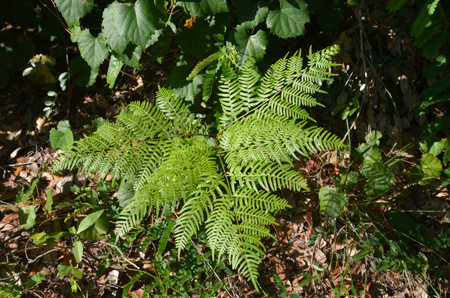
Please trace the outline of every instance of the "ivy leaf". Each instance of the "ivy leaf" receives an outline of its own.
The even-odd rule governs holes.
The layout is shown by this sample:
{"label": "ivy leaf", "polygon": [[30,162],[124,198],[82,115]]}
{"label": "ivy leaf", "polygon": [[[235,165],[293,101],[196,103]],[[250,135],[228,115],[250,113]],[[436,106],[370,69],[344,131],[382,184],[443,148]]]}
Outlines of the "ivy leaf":
{"label": "ivy leaf", "polygon": [[102,33],[101,33],[95,38],[87,29],[82,31],[79,41],[79,45],[80,53],[83,58],[88,64],[92,68],[98,68],[101,64],[108,56],[108,51],[104,37]]}
{"label": "ivy leaf", "polygon": [[266,19],[269,10],[266,2],[260,1],[254,3],[250,1],[238,1],[236,9],[237,11],[237,17],[239,24],[246,29],[250,29],[255,27]]}
{"label": "ivy leaf", "polygon": [[325,215],[336,218],[335,217],[339,216],[342,211],[342,207],[346,205],[347,199],[346,195],[343,193],[339,193],[336,188],[330,187],[322,187],[319,192],[320,208],[320,212],[323,212]]}
{"label": "ivy leaf", "polygon": [[114,52],[119,53],[123,52],[127,46],[128,42],[126,38],[122,36],[118,28],[119,22],[117,22],[118,18],[116,16],[117,11],[120,10],[116,7],[122,5],[117,2],[114,2],[106,8],[103,13],[103,18],[102,25],[103,29],[102,31],[105,37],[106,42]]}
{"label": "ivy leaf", "polygon": [[300,0],[280,0],[280,9],[278,10],[269,12],[266,22],[267,26],[278,36],[285,39],[302,35],[304,35],[306,30],[304,25],[310,22],[308,9],[307,5],[304,1]]}
{"label": "ivy leaf", "polygon": [[154,5],[152,0],[137,0],[135,4],[121,3],[114,5],[115,10],[113,14],[115,23],[117,24],[117,30],[122,37],[131,42],[137,45],[142,49],[145,49],[156,41],[158,36],[161,34],[161,30],[157,30],[158,21],[160,18],[158,9]]}
{"label": "ivy leaf", "polygon": [[220,13],[229,11],[226,0],[205,0],[195,1],[189,0],[191,1],[177,1],[177,4],[187,11],[189,15],[194,17],[197,16],[201,17],[204,16],[212,15]]}
{"label": "ivy leaf", "polygon": [[55,0],[55,3],[58,9],[66,21],[69,27],[72,27],[77,21],[83,17],[92,10],[94,2],[93,0]]}
{"label": "ivy leaf", "polygon": [[243,26],[238,25],[235,30],[234,37],[237,44],[237,48],[242,57],[242,63],[245,63],[249,56],[256,59],[261,59],[264,57],[267,44],[268,44],[267,36],[263,30],[259,30],[256,34],[249,36]]}

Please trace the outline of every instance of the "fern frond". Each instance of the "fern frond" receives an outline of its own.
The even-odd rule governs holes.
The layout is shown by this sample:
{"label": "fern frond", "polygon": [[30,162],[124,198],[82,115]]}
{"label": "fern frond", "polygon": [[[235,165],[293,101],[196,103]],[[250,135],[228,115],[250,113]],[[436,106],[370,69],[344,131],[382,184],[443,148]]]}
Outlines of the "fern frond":
{"label": "fern frond", "polygon": [[285,88],[284,88],[281,93],[281,100],[285,100],[294,105],[303,106],[310,106],[308,107],[317,106],[325,106],[320,103],[318,103],[316,99],[309,94],[304,92],[299,89],[289,86]]}
{"label": "fern frond", "polygon": [[295,119],[305,120],[307,119],[316,122],[312,117],[310,117],[308,112],[300,107],[301,106],[294,105],[286,101],[280,99],[278,100],[273,100],[269,101],[267,105],[261,107],[259,115],[264,117],[264,115],[270,116],[269,114],[273,113],[274,116],[280,115]]}
{"label": "fern frond", "polygon": [[[256,162],[240,169],[236,168],[234,172],[227,175],[234,181],[236,181],[239,186],[242,187],[246,186],[252,188],[257,192],[260,187],[269,192],[278,190],[283,188],[301,192],[302,189],[309,190],[306,181],[298,172],[291,170],[292,166],[288,164],[281,165],[277,163],[267,162],[262,162]],[[266,196],[264,199],[268,199]]]}
{"label": "fern frond", "polygon": [[248,112],[254,107],[261,103],[263,99],[257,96],[256,96],[258,84],[260,77],[260,75],[255,64],[255,60],[250,57],[243,66],[239,77],[240,91],[239,97],[242,102],[242,112]]}
{"label": "fern frond", "polygon": [[189,117],[190,113],[189,108],[185,104],[183,99],[177,97],[172,91],[165,88],[159,87],[159,90],[157,94],[156,101],[159,109],[163,112],[165,116],[173,121],[177,133],[186,133],[190,132],[191,127],[193,120]]}
{"label": "fern frond", "polygon": [[243,103],[240,97],[240,86],[238,77],[226,78],[223,74],[220,80],[219,93],[219,97],[222,108],[222,116],[220,117],[221,125],[225,127],[230,123],[237,118],[242,111]]}
{"label": "fern frond", "polygon": [[304,79],[298,79],[293,81],[292,87],[302,92],[313,94],[317,92],[322,93],[326,93],[326,91],[322,90],[319,86],[311,82],[303,80]]}
{"label": "fern frond", "polygon": [[261,77],[253,60],[249,58],[243,66],[238,66],[234,49],[229,46],[202,61],[190,74],[194,76],[211,63],[215,63],[208,71],[203,94],[205,98],[210,96],[215,75],[221,69],[218,92],[221,108],[219,131],[214,138],[206,126],[202,127],[194,120],[186,103],[167,89],[160,87],[155,104],[133,102],[117,116],[117,123],[108,123],[100,127],[94,134],[75,143],[75,147],[59,156],[54,166],[54,171],[80,166],[83,171],[104,175],[111,174],[114,178],[133,185],[134,196],[125,202],[116,227],[119,237],[138,225],[150,214],[155,214],[157,218],[168,210],[179,210],[178,219],[174,222],[169,218],[169,225],[160,241],[158,252],[162,253],[171,234],[174,234],[179,255],[201,228],[206,228],[207,245],[212,251],[214,257],[226,257],[233,268],[238,270],[258,288],[258,267],[265,249],[261,237],[273,237],[268,226],[277,224],[274,215],[282,209],[289,207],[288,202],[270,192],[282,189],[295,191],[308,190],[306,181],[300,174],[292,169],[292,159],[322,150],[339,149],[345,147],[340,139],[318,127],[306,125],[313,119],[303,107],[322,106],[311,95],[321,91],[320,83],[331,78],[328,68],[334,65],[330,60],[339,47],[331,47],[319,52],[309,54],[306,68],[300,53],[279,60]]}
{"label": "fern frond", "polygon": [[429,0],[424,3],[422,7],[411,28],[411,35],[415,37],[419,37],[427,27],[438,5],[440,0]]}
{"label": "fern frond", "polygon": [[[185,198],[185,202],[180,212],[175,229],[175,235],[179,257],[182,251],[186,246],[189,240],[199,231],[200,227],[208,217],[213,208],[218,188],[224,187],[222,176],[217,176],[215,180],[208,182],[198,184],[198,189],[191,194],[189,198]],[[204,181],[211,180],[212,177],[204,176]]]}
{"label": "fern frond", "polygon": [[[127,107],[133,114],[141,120],[137,125],[142,124],[147,138],[154,138],[160,134],[167,136],[171,134],[170,122],[166,120],[163,113],[159,110],[154,108],[147,102],[143,101],[144,102],[134,102],[130,103]],[[135,129],[138,130],[138,128]]]}
{"label": "fern frond", "polygon": [[260,119],[253,117],[235,123],[223,132],[223,136],[220,141],[220,147],[225,150],[226,156],[225,158],[231,169],[235,167],[259,161],[263,161],[272,160],[280,163],[285,162],[289,162],[289,157],[298,153],[307,157],[310,152],[316,152],[320,150],[339,149],[344,147],[342,141],[337,137],[327,132],[323,132],[322,128],[314,127],[304,128],[307,122],[300,122],[298,123],[294,120],[287,120],[280,117],[277,122],[270,119]]}

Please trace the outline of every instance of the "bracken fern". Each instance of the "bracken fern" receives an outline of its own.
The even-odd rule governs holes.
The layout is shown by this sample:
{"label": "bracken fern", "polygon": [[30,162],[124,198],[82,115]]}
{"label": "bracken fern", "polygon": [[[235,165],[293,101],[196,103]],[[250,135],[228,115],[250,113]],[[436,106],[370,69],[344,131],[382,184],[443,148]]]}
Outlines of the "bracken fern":
{"label": "bracken fern", "polygon": [[323,92],[317,84],[333,76],[328,71],[333,64],[331,60],[338,50],[337,45],[318,52],[308,54],[308,62],[305,68],[300,52],[282,59],[271,66],[264,76],[260,75],[251,57],[243,66],[227,60],[229,56],[218,54],[201,63],[195,70],[195,75],[215,59],[222,59],[218,93],[222,113],[218,121],[218,132],[213,136],[204,123],[192,115],[184,100],[176,96],[171,90],[160,88],[154,104],[133,102],[117,116],[117,122],[104,124],[94,133],[77,142],[74,148],[61,154],[54,165],[53,171],[78,167],[89,173],[108,174],[123,182],[133,182],[134,194],[121,212],[117,227],[118,234],[123,235],[154,211],[158,217],[162,209],[171,210],[178,215],[173,231],[179,253],[183,250],[202,226],[206,229],[208,246],[216,257],[226,256],[233,268],[238,270],[258,288],[258,269],[264,249],[261,238],[272,237],[268,226],[277,224],[274,215],[290,205],[284,200],[271,192],[284,188],[294,191],[308,190],[306,182],[300,173],[293,169],[292,159],[322,150],[337,149],[344,147],[340,139],[318,127],[308,124],[315,121],[302,106],[313,107],[319,105],[312,95],[316,92]]}

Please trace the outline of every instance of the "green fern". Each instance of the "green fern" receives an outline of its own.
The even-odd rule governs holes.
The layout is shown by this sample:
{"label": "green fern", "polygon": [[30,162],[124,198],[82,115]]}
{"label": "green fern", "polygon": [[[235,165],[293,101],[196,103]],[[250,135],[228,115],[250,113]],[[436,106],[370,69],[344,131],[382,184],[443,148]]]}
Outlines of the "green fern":
{"label": "green fern", "polygon": [[218,55],[210,56],[193,71],[193,76],[216,59],[221,59],[218,95],[222,113],[217,127],[218,133],[213,134],[205,124],[191,114],[190,107],[170,90],[159,88],[155,104],[133,102],[117,116],[116,122],[103,125],[93,134],[77,142],[73,150],[62,153],[53,167],[54,171],[79,167],[82,171],[103,175],[110,174],[123,183],[133,183],[134,195],[127,203],[119,216],[117,231],[120,236],[125,234],[152,213],[159,217],[168,210],[172,210],[178,218],[169,227],[161,240],[160,253],[165,246],[172,230],[179,253],[183,250],[203,226],[206,230],[207,244],[217,258],[226,257],[234,269],[238,270],[258,288],[258,267],[265,249],[261,237],[273,237],[268,226],[277,224],[274,215],[290,205],[285,200],[271,193],[281,189],[296,191],[309,190],[302,174],[292,169],[292,159],[318,151],[343,148],[342,140],[316,126],[308,125],[315,120],[302,107],[321,106],[312,95],[316,92],[322,92],[319,83],[330,78],[329,68],[335,65],[331,61],[339,48],[334,46],[315,53],[310,51],[306,68],[300,53],[282,59],[271,66],[265,75],[260,75],[254,61],[250,58],[240,67],[229,49]]}

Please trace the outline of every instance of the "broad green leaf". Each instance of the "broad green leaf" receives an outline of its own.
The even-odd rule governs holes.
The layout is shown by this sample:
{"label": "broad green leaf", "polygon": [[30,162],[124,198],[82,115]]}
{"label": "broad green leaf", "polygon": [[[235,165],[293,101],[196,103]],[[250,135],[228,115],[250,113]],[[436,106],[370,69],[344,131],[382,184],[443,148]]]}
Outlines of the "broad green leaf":
{"label": "broad green leaf", "polygon": [[122,53],[125,49],[129,41],[124,37],[126,36],[121,35],[119,28],[120,24],[116,15],[119,10],[118,8],[121,4],[117,2],[114,2],[108,6],[103,12],[102,31],[105,37],[106,42],[113,51],[117,53]]}
{"label": "broad green leaf", "polygon": [[109,85],[110,89],[113,89],[116,80],[124,63],[122,61],[118,60],[116,56],[112,55],[111,56],[109,63],[107,74],[107,82]]}
{"label": "broad green leaf", "polygon": [[376,161],[374,162],[370,160],[365,160],[362,167],[361,172],[361,174],[365,177],[370,179],[374,177],[377,173],[390,173],[390,172],[387,166],[381,162],[380,161]]}
{"label": "broad green leaf", "polygon": [[371,146],[378,146],[380,143],[379,139],[380,140],[382,137],[382,133],[379,131],[376,130],[372,131],[365,136],[365,140],[367,144],[368,144]]}
{"label": "broad green leaf", "polygon": [[52,209],[53,201],[53,189],[50,189],[46,194],[46,202],[44,206],[44,210],[48,213],[51,213]]}
{"label": "broad green leaf", "polygon": [[360,177],[359,178],[359,173],[355,171],[351,171],[353,172],[338,174],[340,175],[332,180],[334,180],[336,185],[340,187],[345,187],[345,189],[350,190],[354,188],[359,181]]}
{"label": "broad green leaf", "polygon": [[72,148],[74,142],[73,135],[72,131],[70,129],[65,131],[57,130],[53,128],[50,131],[50,138],[51,146],[56,149],[68,149]]}
{"label": "broad green leaf", "polygon": [[440,160],[436,157],[430,153],[427,153],[422,156],[421,162],[421,166],[422,170],[425,174],[434,178],[439,178],[441,174],[442,170],[442,164]]}
{"label": "broad green leaf", "polygon": [[256,34],[252,35],[248,35],[245,29],[241,26],[237,26],[234,34],[234,38],[237,44],[237,49],[242,57],[242,63],[244,63],[250,56],[255,59],[262,59],[265,54],[265,50],[268,43],[267,36],[263,30],[259,30]]}
{"label": "broad green leaf", "polygon": [[77,21],[70,29],[71,35],[70,33],[70,38],[73,43],[78,42],[81,35],[82,31],[79,21]]}
{"label": "broad green leaf", "polygon": [[[31,289],[35,287],[39,282],[43,280],[46,276],[47,275],[39,273],[32,276],[26,281],[25,285],[25,289]],[[7,295],[6,297],[8,297]]]}
{"label": "broad green leaf", "polygon": [[122,184],[118,191],[117,198],[119,202],[119,206],[123,208],[124,207],[126,206],[128,202],[134,195],[134,190],[133,185],[134,187],[134,182],[132,181],[127,181]]}
{"label": "broad green leaf", "polygon": [[190,16],[199,16],[199,17],[212,15],[229,11],[226,0],[199,0],[195,1],[179,1],[175,2],[184,9],[185,9]]}
{"label": "broad green leaf", "polygon": [[80,269],[73,266],[71,260],[70,263],[71,272],[74,276],[75,278],[80,279],[82,278],[82,273]]}
{"label": "broad green leaf", "polygon": [[31,184],[28,188],[26,192],[23,191],[23,184],[20,189],[19,187],[18,196],[20,203],[26,203],[30,198],[33,194],[36,188],[38,181],[39,183],[40,176],[39,176],[33,180]]}
{"label": "broad green leaf", "polygon": [[60,264],[57,266],[58,272],[61,278],[65,278],[63,277],[70,275],[72,270],[70,266],[62,264]]}
{"label": "broad green leaf", "polygon": [[83,254],[83,243],[79,240],[78,240],[73,243],[73,252],[75,259],[77,263],[81,263]]}
{"label": "broad green leaf", "polygon": [[154,2],[155,7],[162,13],[165,13],[167,9],[167,7],[169,3],[168,1],[164,0],[153,0]]}
{"label": "broad green leaf", "polygon": [[[427,151],[423,153],[429,153],[435,156],[437,156],[442,153],[443,150],[449,148],[450,148],[450,144],[447,138],[445,138],[440,141],[434,142],[433,143]],[[445,160],[444,163],[446,163]]]}
{"label": "broad green leaf", "polygon": [[48,238],[46,233],[45,232],[41,232],[39,233],[33,234],[29,239],[33,241],[34,244],[37,244],[44,243],[47,239]]}
{"label": "broad green leaf", "polygon": [[82,31],[79,41],[79,45],[80,53],[83,58],[88,64],[90,67],[95,68],[99,67],[102,63],[107,57],[109,52],[108,51],[104,36],[101,32],[97,37],[92,36],[88,29]]}
{"label": "broad green leaf", "polygon": [[35,208],[34,206],[29,206],[28,210],[24,207],[21,208],[18,213],[20,226],[24,229],[27,230],[32,228],[35,224],[36,215]]}
{"label": "broad green leaf", "polygon": [[158,28],[158,23],[160,19],[160,14],[158,10],[154,5],[152,0],[137,0],[134,4],[126,3],[119,3],[114,6],[114,21],[117,25],[116,29],[122,37],[138,46],[144,50],[156,41],[161,32]]}
{"label": "broad green leaf", "polygon": [[84,240],[98,241],[101,240],[101,236],[106,234],[108,231],[110,226],[108,216],[104,213],[95,221],[94,225],[91,226],[79,234]]}
{"label": "broad green leaf", "polygon": [[381,195],[391,188],[395,180],[395,178],[387,166],[379,161],[374,161],[365,159],[361,170],[361,174],[365,177],[371,179],[363,188],[367,195],[372,196],[376,196]]}
{"label": "broad green leaf", "polygon": [[347,202],[347,196],[343,193],[339,193],[336,188],[330,187],[322,187],[319,192],[320,208],[320,212],[322,212],[326,215],[331,217],[335,217],[339,216],[342,211],[342,207],[344,207]]}
{"label": "broad green leaf", "polygon": [[267,18],[266,23],[268,28],[269,28],[278,36],[285,39],[302,35],[306,33],[305,24],[310,22],[308,9],[307,5],[304,1],[300,0],[280,0],[280,9],[275,11],[270,11]]}
{"label": "broad green leaf", "polygon": [[375,173],[372,178],[363,188],[367,195],[372,196],[378,196],[382,195],[386,192],[392,187],[395,180],[395,177],[390,173]]}
{"label": "broad green leaf", "polygon": [[66,21],[69,27],[71,27],[88,13],[92,10],[94,4],[94,0],[55,0],[55,3],[58,9]]}
{"label": "broad green leaf", "polygon": [[71,130],[71,126],[69,120],[62,120],[58,122],[57,126],[57,130],[64,132],[66,132],[70,130]]}
{"label": "broad green leaf", "polygon": [[248,29],[252,29],[265,20],[269,12],[269,10],[266,2],[262,1],[255,2],[249,1],[237,1],[237,8],[236,6],[237,13],[237,17],[238,21],[243,28]]}
{"label": "broad green leaf", "polygon": [[100,210],[90,214],[83,219],[80,223],[77,232],[78,234],[84,231],[95,224],[95,223],[105,210]]}

